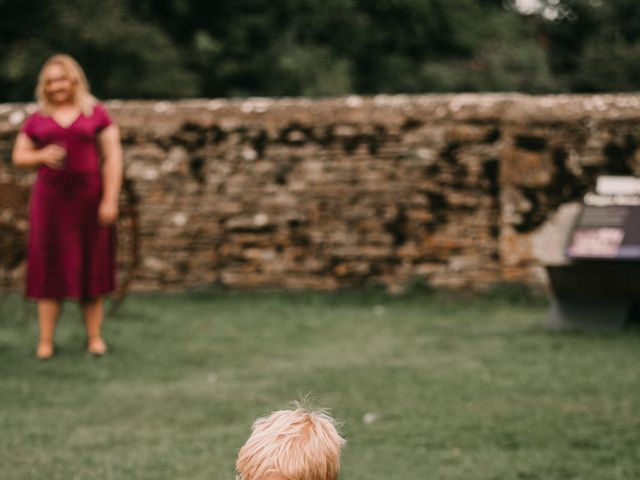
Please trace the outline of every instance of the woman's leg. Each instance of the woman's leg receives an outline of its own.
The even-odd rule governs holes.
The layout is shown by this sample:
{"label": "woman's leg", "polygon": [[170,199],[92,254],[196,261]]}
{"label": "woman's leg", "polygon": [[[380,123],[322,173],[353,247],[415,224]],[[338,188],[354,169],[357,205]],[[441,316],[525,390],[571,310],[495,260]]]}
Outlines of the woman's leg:
{"label": "woman's leg", "polygon": [[107,349],[101,334],[101,329],[103,317],[103,297],[99,297],[81,301],[81,306],[84,317],[88,342],[87,347],[88,352],[95,355],[101,355],[105,354]]}
{"label": "woman's leg", "polygon": [[36,355],[39,359],[47,359],[52,357],[54,353],[54,348],[53,341],[56,325],[60,314],[62,301],[54,299],[42,299],[37,302],[38,308],[39,340]]}

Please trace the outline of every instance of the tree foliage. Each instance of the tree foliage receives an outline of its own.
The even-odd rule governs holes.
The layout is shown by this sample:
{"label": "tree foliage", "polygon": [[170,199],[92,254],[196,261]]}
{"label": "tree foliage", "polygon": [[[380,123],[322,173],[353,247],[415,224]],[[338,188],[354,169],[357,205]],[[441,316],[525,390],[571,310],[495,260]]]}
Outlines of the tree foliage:
{"label": "tree foliage", "polygon": [[253,0],[103,0],[94,3],[81,0],[0,0],[0,101],[24,101],[32,99],[37,73],[44,60],[55,52],[66,52],[76,57],[85,68],[96,95],[111,98],[164,98],[262,95],[269,96],[301,95],[318,96],[357,93],[418,93],[452,91],[519,91],[533,93],[626,90],[638,90],[640,79],[640,4],[635,0],[538,0],[537,8],[522,10],[519,0]]}

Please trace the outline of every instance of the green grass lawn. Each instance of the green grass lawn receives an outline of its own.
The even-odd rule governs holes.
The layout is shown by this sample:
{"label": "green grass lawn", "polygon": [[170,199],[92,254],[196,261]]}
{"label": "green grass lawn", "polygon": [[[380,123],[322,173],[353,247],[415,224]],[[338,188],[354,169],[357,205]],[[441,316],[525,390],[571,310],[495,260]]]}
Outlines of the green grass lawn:
{"label": "green grass lawn", "polygon": [[393,298],[377,292],[333,294],[231,294],[227,293],[131,296],[104,327],[111,353],[101,360],[86,356],[78,307],[67,303],[57,335],[58,356],[42,363],[33,358],[36,334],[35,309],[16,296],[0,297],[0,479],[14,479],[233,479],[236,453],[248,435],[252,420],[309,393],[315,405],[331,408],[349,442],[344,453],[342,479],[466,479],[639,479],[640,475],[640,338],[637,330],[616,334],[550,332],[543,328],[546,306],[542,301],[515,301],[506,295],[465,298],[420,292]]}

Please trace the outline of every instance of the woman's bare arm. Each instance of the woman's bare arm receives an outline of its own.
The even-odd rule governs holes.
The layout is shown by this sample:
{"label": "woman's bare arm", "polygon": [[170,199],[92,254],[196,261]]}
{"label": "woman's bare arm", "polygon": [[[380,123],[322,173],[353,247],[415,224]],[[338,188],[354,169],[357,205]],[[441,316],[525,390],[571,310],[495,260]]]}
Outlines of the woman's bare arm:
{"label": "woman's bare arm", "polygon": [[12,154],[12,160],[14,165],[22,167],[35,167],[43,164],[53,168],[59,168],[62,164],[66,153],[65,149],[57,145],[49,145],[39,149],[26,134],[21,132],[17,137]]}
{"label": "woman's bare arm", "polygon": [[98,216],[99,222],[103,225],[110,225],[116,221],[118,214],[118,202],[122,181],[123,170],[122,159],[122,152],[119,129],[114,123],[101,131],[98,137],[98,141],[103,159],[103,194],[99,209]]}

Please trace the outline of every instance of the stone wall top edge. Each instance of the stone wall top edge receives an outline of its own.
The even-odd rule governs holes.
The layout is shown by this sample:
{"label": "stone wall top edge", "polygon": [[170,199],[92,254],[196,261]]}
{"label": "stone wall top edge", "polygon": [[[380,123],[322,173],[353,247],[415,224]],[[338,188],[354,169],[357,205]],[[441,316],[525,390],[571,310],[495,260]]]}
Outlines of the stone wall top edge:
{"label": "stone wall top edge", "polygon": [[[130,104],[143,106],[160,103],[180,105],[190,107],[199,107],[214,102],[224,105],[241,105],[247,102],[264,102],[270,104],[301,105],[308,104],[341,103],[350,104],[362,102],[400,103],[405,102],[437,102],[457,100],[493,102],[523,100],[543,103],[552,100],[579,102],[589,99],[595,99],[607,102],[615,102],[621,99],[636,98],[640,103],[640,92],[617,92],[597,94],[553,94],[535,95],[516,92],[504,92],[466,93],[455,93],[394,94],[352,95],[325,97],[264,97],[260,96],[238,97],[209,97],[178,99],[134,99],[102,98],[98,101],[112,105]],[[23,108],[29,105],[35,105],[35,102],[0,102],[0,109],[13,108]]]}
{"label": "stone wall top edge", "polygon": [[173,108],[181,111],[198,110],[233,112],[248,114],[312,107],[320,111],[344,108],[346,110],[369,109],[398,110],[408,114],[412,111],[428,110],[443,106],[447,107],[451,116],[475,116],[479,117],[494,116],[498,113],[505,114],[506,118],[510,118],[509,113],[513,108],[525,109],[529,113],[548,116],[573,116],[578,113],[586,116],[603,117],[616,117],[623,113],[628,115],[631,111],[640,116],[640,94],[617,93],[592,95],[584,94],[530,95],[515,93],[450,93],[452,94],[392,95],[355,95],[339,97],[312,98],[302,97],[285,97],[209,98],[174,100],[104,100],[108,107],[116,109],[125,109],[150,108],[156,111],[166,111]]}
{"label": "stone wall top edge", "polygon": [[[139,125],[139,117],[145,117],[144,127],[152,127],[157,123],[180,123],[193,118],[237,117],[250,121],[260,122],[269,118],[284,120],[304,120],[320,122],[331,121],[385,121],[391,123],[414,117],[426,119],[433,122],[446,121],[483,121],[508,124],[547,123],[569,122],[582,120],[627,121],[640,119],[640,93],[574,94],[542,95],[538,96],[515,93],[445,93],[445,94],[345,96],[320,98],[292,97],[205,98],[176,100],[130,100],[108,99],[102,100],[117,119],[125,124]],[[18,127],[26,116],[35,110],[35,103],[0,103],[0,130],[6,131]]]}

